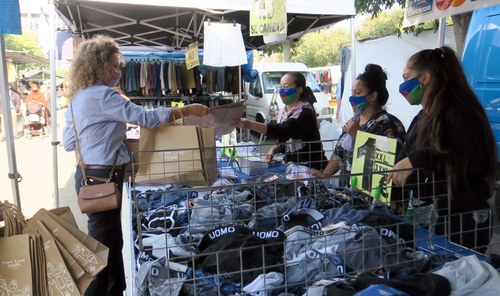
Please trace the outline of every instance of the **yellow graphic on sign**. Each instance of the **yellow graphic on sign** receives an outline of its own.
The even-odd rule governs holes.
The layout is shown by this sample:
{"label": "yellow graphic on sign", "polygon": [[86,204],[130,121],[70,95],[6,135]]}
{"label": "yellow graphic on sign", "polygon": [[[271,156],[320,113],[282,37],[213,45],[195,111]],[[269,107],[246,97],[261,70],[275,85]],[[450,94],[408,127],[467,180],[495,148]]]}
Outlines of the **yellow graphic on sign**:
{"label": "yellow graphic on sign", "polygon": [[199,65],[200,65],[200,63],[198,53],[198,42],[195,42],[188,45],[186,53],[186,65],[187,69],[191,69]]}
{"label": "yellow graphic on sign", "polygon": [[277,34],[286,34],[287,32],[286,0],[254,0],[250,14],[250,36],[270,35]]}
{"label": "yellow graphic on sign", "polygon": [[356,188],[361,191],[371,196],[376,198],[385,203],[389,203],[391,199],[392,180],[389,184],[386,183],[387,171],[392,169],[395,163],[396,155],[397,139],[386,137],[358,131],[353,152],[352,170],[351,171],[352,174],[363,174],[356,177]]}

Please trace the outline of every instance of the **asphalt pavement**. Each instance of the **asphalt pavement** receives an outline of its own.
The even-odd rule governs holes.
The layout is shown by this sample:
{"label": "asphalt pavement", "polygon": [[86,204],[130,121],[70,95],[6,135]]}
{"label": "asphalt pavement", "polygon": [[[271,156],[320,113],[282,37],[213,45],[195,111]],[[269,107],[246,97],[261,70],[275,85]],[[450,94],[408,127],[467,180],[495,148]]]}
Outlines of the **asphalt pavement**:
{"label": "asphalt pavement", "polygon": [[[21,209],[24,215],[28,218],[32,216],[41,208],[51,209],[55,207],[57,203],[54,192],[55,192],[53,182],[54,178],[52,135],[50,129],[47,137],[41,137],[37,136],[30,139],[23,137],[14,140],[17,169],[23,179],[19,184],[19,188],[21,203]],[[74,152],[66,152],[60,144],[57,149],[59,206],[69,206],[73,213],[80,229],[87,232],[86,216],[80,213],[77,204],[74,183],[74,173],[76,166],[76,160]],[[7,147],[6,142],[0,142],[0,199],[14,202],[13,192],[12,188],[11,181],[8,177],[9,169],[7,158]],[[62,142],[62,129],[65,123],[64,115],[65,109],[57,111],[58,124],[57,133],[58,134],[57,141]]]}

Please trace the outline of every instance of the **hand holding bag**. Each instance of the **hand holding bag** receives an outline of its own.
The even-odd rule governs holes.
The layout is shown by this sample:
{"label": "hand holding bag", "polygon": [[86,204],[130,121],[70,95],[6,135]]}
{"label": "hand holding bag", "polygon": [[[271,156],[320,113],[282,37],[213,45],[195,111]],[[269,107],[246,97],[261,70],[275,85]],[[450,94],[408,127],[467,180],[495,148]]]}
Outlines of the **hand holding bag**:
{"label": "hand holding bag", "polygon": [[118,156],[118,151],[117,151],[111,171],[107,179],[100,178],[91,176],[97,181],[106,182],[99,184],[89,185],[87,176],[85,172],[85,167],[82,156],[81,157],[79,142],[74,122],[73,108],[71,105],[71,110],[73,122],[73,126],[77,147],[79,154],[79,164],[81,167],[83,178],[81,187],[78,196],[78,204],[82,213],[96,213],[116,209],[121,207],[121,201],[122,197],[117,188],[116,183],[111,181],[115,168]]}

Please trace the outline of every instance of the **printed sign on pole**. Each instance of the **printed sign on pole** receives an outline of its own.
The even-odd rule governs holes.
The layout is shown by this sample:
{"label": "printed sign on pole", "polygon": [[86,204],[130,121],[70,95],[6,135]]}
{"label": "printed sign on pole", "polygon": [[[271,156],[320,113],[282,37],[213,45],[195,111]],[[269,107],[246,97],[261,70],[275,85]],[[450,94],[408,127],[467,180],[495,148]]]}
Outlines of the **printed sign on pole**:
{"label": "printed sign on pole", "polygon": [[198,42],[195,42],[188,45],[186,53],[186,65],[187,69],[191,69],[199,65],[200,65],[200,63],[198,53]]}
{"label": "printed sign on pole", "polygon": [[500,0],[406,0],[406,6],[403,26],[406,27],[432,20],[443,18],[453,15],[459,14],[481,8],[494,5],[500,4]]}
{"label": "printed sign on pole", "polygon": [[363,174],[356,176],[356,184],[352,184],[359,190],[371,196],[376,198],[385,203],[389,203],[391,199],[391,191],[392,187],[391,183],[387,184],[386,181],[387,174],[385,172],[392,169],[395,163],[396,155],[397,139],[386,137],[358,131],[353,152],[352,168],[351,172],[353,175],[358,174]]}
{"label": "printed sign on pole", "polygon": [[287,27],[286,0],[253,0],[253,4],[250,13],[250,36],[270,35],[279,34],[287,34]]}

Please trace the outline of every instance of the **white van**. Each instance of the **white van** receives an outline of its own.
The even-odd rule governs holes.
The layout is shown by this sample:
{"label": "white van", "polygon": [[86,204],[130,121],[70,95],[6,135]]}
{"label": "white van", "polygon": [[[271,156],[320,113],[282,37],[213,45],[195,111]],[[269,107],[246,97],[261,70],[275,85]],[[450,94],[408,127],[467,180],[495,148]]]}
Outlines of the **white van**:
{"label": "white van", "polygon": [[[331,120],[331,111],[327,97],[321,90],[317,83],[305,64],[299,63],[283,62],[285,63],[257,63],[253,65],[253,69],[257,70],[259,74],[257,79],[252,83],[245,82],[246,112],[246,117],[252,120],[259,122],[275,121],[279,110],[284,109],[284,105],[275,91],[280,82],[282,76],[288,72],[301,72],[306,78],[306,85],[312,89],[317,101],[314,105],[319,123],[323,120]],[[270,108],[273,98],[274,94],[277,108]]]}

